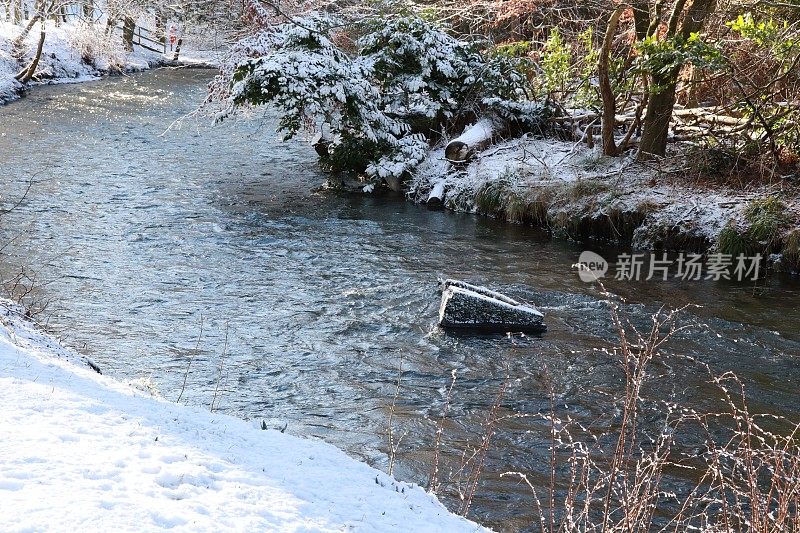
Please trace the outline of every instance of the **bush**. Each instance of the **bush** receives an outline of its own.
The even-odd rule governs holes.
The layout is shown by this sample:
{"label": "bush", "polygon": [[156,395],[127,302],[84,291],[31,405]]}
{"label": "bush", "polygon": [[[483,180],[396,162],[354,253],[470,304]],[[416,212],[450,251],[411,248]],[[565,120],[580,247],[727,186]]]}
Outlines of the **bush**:
{"label": "bush", "polygon": [[229,106],[218,118],[224,118],[242,107],[274,104],[282,115],[277,128],[289,139],[302,130],[321,134],[327,146],[326,166],[332,171],[353,171],[374,179],[401,178],[422,161],[433,132],[474,118],[482,107],[500,110],[518,119],[541,108],[515,101],[524,94],[525,77],[515,68],[514,59],[499,57],[486,59],[475,46],[452,37],[432,24],[417,17],[375,18],[360,22],[351,29],[362,32],[354,52],[338,47],[331,33],[343,23],[326,16],[314,14],[292,22],[270,27],[259,36],[242,42],[238,53],[253,57],[235,61],[235,67],[223,68],[223,75],[215,83],[217,87],[229,80],[230,88],[224,95]]}

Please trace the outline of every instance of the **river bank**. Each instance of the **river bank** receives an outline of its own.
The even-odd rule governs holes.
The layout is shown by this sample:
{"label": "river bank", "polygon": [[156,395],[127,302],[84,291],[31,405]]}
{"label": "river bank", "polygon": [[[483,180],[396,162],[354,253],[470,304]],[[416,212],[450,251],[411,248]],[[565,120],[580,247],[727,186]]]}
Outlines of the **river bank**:
{"label": "river bank", "polygon": [[87,365],[85,358],[63,347],[20,317],[21,308],[0,300],[0,394],[4,408],[0,414],[2,466],[0,470],[0,510],[6,530],[43,530],[58,524],[61,529],[108,529],[131,530],[173,528],[195,531],[227,529],[337,531],[348,529],[372,531],[480,531],[482,527],[449,513],[434,497],[415,485],[400,482],[322,442],[294,437],[274,429],[262,430],[260,420],[246,421],[200,409],[181,406],[152,396],[147,392],[98,374]]}
{"label": "river bank", "polygon": [[[190,118],[162,136],[169,126],[195,109],[214,73],[206,70],[154,69],[135,76],[115,76],[93,83],[41,87],[3,109],[2,161],[10,178],[4,197],[11,201],[23,195],[30,177],[40,171],[24,202],[1,220],[8,269],[38,266],[36,298],[49,303],[48,324],[67,345],[92,357],[107,375],[126,382],[145,379],[167,398],[176,400],[186,380],[183,402],[202,409],[215,399],[220,412],[266,423],[291,435],[318,437],[385,472],[390,467],[386,432],[400,364],[403,369],[400,396],[392,416],[396,436],[404,436],[395,456],[394,476],[425,486],[430,475],[437,424],[443,412],[453,369],[458,373],[440,453],[442,479],[452,481],[438,493],[451,509],[459,509],[458,478],[466,445],[480,442],[486,418],[510,363],[513,379],[505,391],[507,412],[533,413],[549,411],[553,388],[570,408],[570,414],[587,425],[613,410],[607,392],[619,378],[620,366],[603,355],[611,326],[593,285],[582,282],[571,267],[585,247],[518,224],[507,224],[490,217],[429,210],[397,196],[313,192],[325,179],[312,148],[302,141],[282,142],[272,134],[274,115],[219,123]],[[648,324],[660,305],[702,304],[697,313],[710,332],[673,339],[673,351],[707,362],[721,372],[733,368],[755,388],[752,405],[772,413],[796,417],[798,329],[796,280],[776,275],[757,287],[704,280],[607,280],[606,287],[629,300],[636,323]],[[550,429],[510,416],[499,422],[469,517],[498,530],[521,530],[537,522],[528,486],[501,474],[508,471],[531,472],[539,489],[547,491]],[[485,284],[535,304],[545,312],[549,332],[540,338],[455,337],[434,329],[440,301],[435,278],[446,275]],[[653,382],[653,394],[667,395],[674,381],[704,391],[705,376],[681,366],[669,369],[673,378]],[[589,246],[607,258],[615,252]]]}
{"label": "river bank", "polygon": [[173,61],[168,55],[152,52],[136,46],[132,52],[124,51],[119,34],[106,35],[104,28],[72,23],[48,29],[41,56],[33,79],[27,83],[20,83],[14,78],[19,71],[30,63],[35,53],[39,36],[38,27],[28,34],[21,47],[15,51],[14,42],[24,31],[24,26],[0,21],[0,106],[20,97],[29,89],[38,85],[80,82],[94,80],[110,74],[124,74],[138,72],[161,66],[186,66],[213,67],[217,62],[216,52],[191,50],[191,45],[182,51],[178,61]]}
{"label": "river bank", "polygon": [[[695,253],[716,252],[735,256],[760,254],[778,269],[793,272],[800,270],[800,190],[793,181],[776,177],[772,183],[723,183],[700,176],[705,161],[698,161],[689,148],[675,146],[667,159],[658,163],[640,163],[629,157],[603,157],[597,148],[589,148],[584,144],[544,138],[523,138],[492,145],[466,165],[455,167],[444,159],[444,149],[432,150],[410,180],[408,195],[414,202],[440,204],[449,209],[486,215],[510,222],[531,225],[549,230],[556,236],[580,242],[593,241],[629,246],[638,250],[665,250]],[[442,194],[431,196],[437,185]]]}

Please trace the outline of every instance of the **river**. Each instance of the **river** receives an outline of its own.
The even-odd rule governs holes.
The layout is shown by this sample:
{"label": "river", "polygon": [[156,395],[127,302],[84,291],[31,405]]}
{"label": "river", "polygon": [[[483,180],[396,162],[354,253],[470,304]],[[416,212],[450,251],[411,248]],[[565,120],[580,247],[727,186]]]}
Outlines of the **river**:
{"label": "river", "polygon": [[[463,447],[480,442],[483,422],[508,369],[510,377],[501,407],[504,413],[541,413],[550,410],[551,395],[576,418],[595,419],[611,408],[606,394],[621,389],[619,366],[601,350],[615,339],[608,312],[597,287],[581,282],[571,267],[585,245],[552,240],[540,231],[470,215],[428,210],[397,197],[346,194],[319,189],[324,180],[312,149],[301,140],[282,142],[276,137],[269,111],[213,126],[208,119],[188,117],[168,128],[198,105],[212,73],[200,70],[164,69],[136,75],[80,84],[39,87],[22,100],[0,109],[0,164],[3,202],[10,202],[34,179],[23,205],[2,218],[3,266],[7,273],[23,265],[38,272],[37,297],[53,301],[40,318],[70,346],[91,356],[106,374],[125,380],[148,378],[166,399],[213,408],[298,435],[319,437],[380,468],[389,468],[388,426],[391,417],[396,451],[395,476],[425,485],[430,471],[436,425],[454,369],[458,375],[442,440],[442,477],[448,480],[460,464]],[[696,357],[717,371],[736,370],[751,390],[751,407],[798,418],[797,390],[800,373],[800,284],[796,278],[774,275],[756,284],[703,281],[608,282],[609,289],[627,299],[625,313],[641,325],[662,305],[701,304],[686,317],[701,324],[669,345],[675,352]],[[540,472],[548,457],[547,425],[510,417],[498,425],[470,517],[501,530],[525,529],[533,524],[533,503],[527,486],[500,473],[506,471]],[[540,337],[450,336],[435,328],[439,299],[436,278],[446,276],[487,284],[537,304],[545,312],[548,331]],[[665,390],[678,384],[703,401],[705,376],[694,366],[660,367]],[[444,500],[457,507],[456,484],[445,486]],[[592,247],[605,255],[617,250]]]}

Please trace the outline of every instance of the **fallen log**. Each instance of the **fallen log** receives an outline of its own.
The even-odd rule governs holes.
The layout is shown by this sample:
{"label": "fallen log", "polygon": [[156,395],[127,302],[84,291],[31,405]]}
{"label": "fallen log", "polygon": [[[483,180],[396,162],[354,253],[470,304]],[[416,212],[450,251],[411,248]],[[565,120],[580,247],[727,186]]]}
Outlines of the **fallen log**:
{"label": "fallen log", "polygon": [[467,161],[476,153],[488,147],[495,136],[499,134],[498,128],[492,120],[488,119],[482,119],[472,125],[467,127],[462,134],[449,142],[445,149],[445,158],[452,163],[462,163]]}
{"label": "fallen log", "polygon": [[539,333],[546,330],[543,320],[543,314],[535,308],[512,299],[500,293],[478,286],[456,280],[448,279],[443,282],[442,302],[440,307],[439,324],[444,328],[490,332],[530,332]]}
{"label": "fallen log", "polygon": [[445,190],[445,180],[442,179],[436,182],[433,187],[427,198],[426,205],[433,208],[442,206],[443,205]]}

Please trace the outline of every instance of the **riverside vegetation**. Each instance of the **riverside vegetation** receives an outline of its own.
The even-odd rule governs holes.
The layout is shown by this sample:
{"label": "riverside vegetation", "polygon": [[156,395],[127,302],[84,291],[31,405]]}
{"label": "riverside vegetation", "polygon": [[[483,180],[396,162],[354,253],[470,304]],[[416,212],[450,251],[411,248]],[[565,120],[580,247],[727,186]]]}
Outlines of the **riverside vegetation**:
{"label": "riverside vegetation", "polygon": [[[793,4],[700,1],[567,4],[554,0],[508,2],[331,4],[281,6],[255,1],[250,4],[249,35],[234,45],[205,103],[218,119],[264,104],[276,105],[282,116],[278,129],[288,138],[306,132],[335,181],[370,193],[385,184],[423,203],[433,198],[447,207],[539,226],[575,240],[597,239],[652,249],[757,253],[786,270],[798,270],[800,206],[796,179],[800,176],[800,68],[800,9]],[[484,140],[455,161],[445,158],[445,145],[482,119],[492,125]]]}

